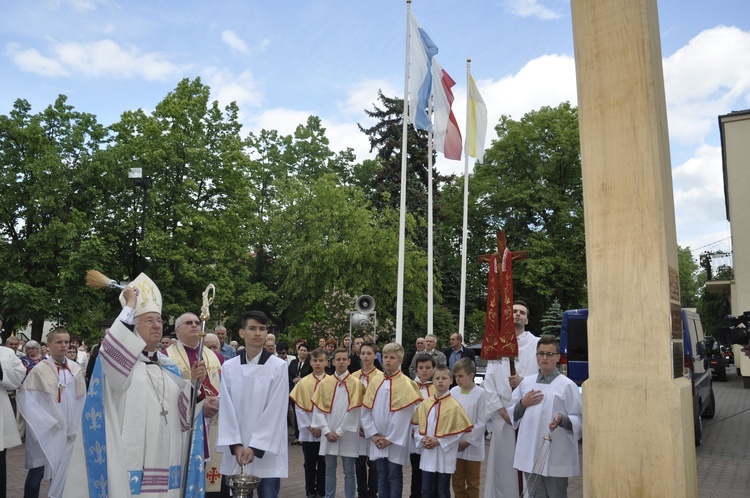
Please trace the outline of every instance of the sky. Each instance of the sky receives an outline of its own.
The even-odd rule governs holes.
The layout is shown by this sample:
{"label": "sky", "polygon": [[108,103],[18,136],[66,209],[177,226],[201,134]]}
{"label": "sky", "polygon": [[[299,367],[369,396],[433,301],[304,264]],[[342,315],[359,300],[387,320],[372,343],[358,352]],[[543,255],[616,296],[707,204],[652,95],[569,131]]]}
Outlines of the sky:
{"label": "sky", "polygon": [[[245,132],[271,128],[289,135],[312,114],[320,117],[335,152],[351,146],[360,160],[371,156],[366,136],[356,126],[371,123],[363,110],[373,108],[379,88],[390,97],[403,97],[406,23],[406,0],[224,0],[213,2],[203,0],[0,0],[0,114],[7,115],[16,99],[26,99],[37,113],[63,94],[77,111],[93,113],[104,126],[117,122],[123,112],[140,108],[150,112],[184,78],[201,78],[222,106],[236,100]],[[691,247],[696,258],[701,251],[731,251],[730,233],[725,211],[718,115],[750,108],[750,0],[660,0],[658,5],[669,129],[678,244]],[[501,114],[518,120],[527,112],[566,101],[577,104],[570,0],[412,0],[411,12],[439,48],[437,59],[456,82],[454,112],[463,133],[465,117],[467,59],[471,58],[471,72],[488,107],[488,147]],[[441,172],[462,174],[463,162],[439,158],[435,165]],[[717,258],[715,265],[731,262]]]}

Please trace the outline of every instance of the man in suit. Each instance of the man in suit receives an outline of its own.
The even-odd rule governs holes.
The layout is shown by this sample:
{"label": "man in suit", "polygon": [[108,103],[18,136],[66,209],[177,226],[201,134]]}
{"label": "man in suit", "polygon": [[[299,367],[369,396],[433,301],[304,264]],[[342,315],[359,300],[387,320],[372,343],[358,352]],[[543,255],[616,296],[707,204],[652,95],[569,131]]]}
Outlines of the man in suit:
{"label": "man in suit", "polygon": [[462,345],[463,338],[460,333],[453,333],[449,338],[451,346],[443,351],[443,353],[447,359],[447,363],[453,373],[454,364],[461,358],[469,358],[476,364],[475,354],[473,350]]}

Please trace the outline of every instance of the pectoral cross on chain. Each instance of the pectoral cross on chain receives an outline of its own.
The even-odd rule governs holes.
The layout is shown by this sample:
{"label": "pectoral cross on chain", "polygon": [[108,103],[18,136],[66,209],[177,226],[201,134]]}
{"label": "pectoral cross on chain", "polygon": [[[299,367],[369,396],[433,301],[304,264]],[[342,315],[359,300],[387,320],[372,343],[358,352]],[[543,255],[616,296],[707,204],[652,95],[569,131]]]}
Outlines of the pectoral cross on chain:
{"label": "pectoral cross on chain", "polygon": [[162,405],[162,409],[160,413],[160,415],[164,418],[164,422],[166,426],[168,423],[167,416],[169,412]]}

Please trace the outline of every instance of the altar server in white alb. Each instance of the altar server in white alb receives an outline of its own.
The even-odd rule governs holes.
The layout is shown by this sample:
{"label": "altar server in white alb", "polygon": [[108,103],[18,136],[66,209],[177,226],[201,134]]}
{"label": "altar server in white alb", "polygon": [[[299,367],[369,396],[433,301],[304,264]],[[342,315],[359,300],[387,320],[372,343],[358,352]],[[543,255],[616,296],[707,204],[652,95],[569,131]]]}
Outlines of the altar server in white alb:
{"label": "altar server in white alb", "polygon": [[417,447],[423,448],[420,460],[420,468],[422,472],[422,498],[450,498],[451,478],[455,471],[459,443],[463,433],[470,431],[473,426],[459,402],[452,397],[449,391],[452,378],[450,368],[446,365],[437,365],[433,374],[434,395],[424,400],[417,410],[412,421],[417,427],[414,437]]}
{"label": "altar server in white alb", "polygon": [[224,362],[221,378],[219,420],[217,449],[225,453],[222,459],[220,473],[225,476],[240,474],[242,465],[247,465],[245,473],[262,478],[257,490],[259,498],[278,498],[281,479],[288,476],[288,448],[286,419],[288,407],[288,367],[286,362],[264,349],[268,320],[266,315],[259,311],[248,311],[243,317],[239,334],[245,340],[246,348],[235,357]]}
{"label": "altar server in white alb", "polygon": [[70,335],[65,329],[55,329],[47,335],[48,357],[31,370],[18,392],[17,399],[18,408],[26,423],[27,429],[26,452],[27,467],[31,469],[44,467],[44,478],[52,478],[48,494],[52,498],[57,498],[63,495],[67,471],[75,440],[80,437],[81,417],[86,393],[84,373],[75,361],[68,361],[66,357]]}
{"label": "altar server in white alb", "polygon": [[365,437],[371,439],[374,444],[370,446],[370,459],[376,463],[378,479],[378,498],[401,498],[403,487],[403,467],[409,463],[409,439],[411,435],[411,420],[417,404],[422,398],[413,382],[401,373],[400,366],[403,361],[404,351],[402,345],[395,343],[389,343],[382,349],[384,376],[370,380],[364,396],[361,422]]}
{"label": "altar server in white alb", "polygon": [[485,403],[487,411],[487,429],[492,433],[487,458],[484,498],[518,498],[521,491],[518,484],[518,473],[513,467],[516,445],[515,436],[507,410],[513,391],[525,377],[536,375],[538,369],[535,357],[536,345],[539,338],[524,329],[528,321],[528,307],[521,301],[516,301],[513,306],[514,327],[518,345],[518,356],[515,360],[516,375],[510,376],[510,360],[506,358],[489,361],[486,369],[485,380],[482,385],[486,392]]}
{"label": "altar server in white alb", "polygon": [[[552,336],[542,336],[537,346],[538,375],[527,377],[514,392],[509,410],[515,428],[519,428],[514,463],[515,468],[524,472],[529,497],[567,497],[568,477],[580,475],[580,464],[578,456],[578,442],[582,436],[582,408],[581,395],[576,384],[557,370],[557,362],[559,358],[559,342]],[[551,440],[544,440],[547,435],[551,436]]]}
{"label": "altar server in white alb", "polygon": [[473,360],[467,357],[455,362],[453,371],[457,385],[451,389],[451,396],[460,403],[473,425],[471,433],[463,433],[458,448],[459,452],[457,458],[455,472],[452,479],[452,487],[456,498],[479,498],[481,476],[481,463],[485,457],[485,438],[486,422],[485,391],[474,383],[474,379],[476,367]]}
{"label": "altar server in white alb", "polygon": [[[143,495],[156,498],[176,498],[182,496],[182,477],[184,461],[189,445],[188,436],[191,425],[187,419],[192,391],[191,383],[183,380],[174,362],[157,350],[163,333],[161,292],[153,281],[142,272],[119,296],[123,309],[102,341],[87,394],[82,421],[82,436],[77,440],[66,481],[65,498],[93,497],[126,498]],[[202,468],[202,436],[195,446],[188,478],[188,496],[202,496]],[[203,381],[207,375],[204,362],[196,362],[191,369],[192,382]],[[202,435],[202,430],[195,430],[193,434]]]}
{"label": "altar server in white alb", "polygon": [[360,381],[349,373],[348,368],[350,362],[348,349],[340,348],[334,351],[333,360],[334,374],[323,379],[315,392],[312,400],[314,405],[312,427],[321,430],[321,439],[320,454],[325,457],[325,498],[335,498],[336,490],[336,471],[338,456],[342,458],[345,481],[345,498],[354,498],[356,492],[355,465],[356,459],[359,455],[359,436],[360,408],[362,404],[363,389]]}

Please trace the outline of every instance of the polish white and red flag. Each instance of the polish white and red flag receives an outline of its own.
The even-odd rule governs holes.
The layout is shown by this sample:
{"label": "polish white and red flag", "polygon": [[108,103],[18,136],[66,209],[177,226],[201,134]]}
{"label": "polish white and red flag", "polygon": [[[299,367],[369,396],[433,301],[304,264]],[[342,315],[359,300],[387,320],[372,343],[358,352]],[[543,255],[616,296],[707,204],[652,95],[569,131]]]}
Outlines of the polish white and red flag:
{"label": "polish white and red flag", "polygon": [[460,160],[462,151],[462,136],[452,109],[452,104],[454,99],[452,88],[456,83],[440,65],[434,56],[431,69],[432,73],[434,116],[434,148],[438,151],[443,153],[446,159]]}

